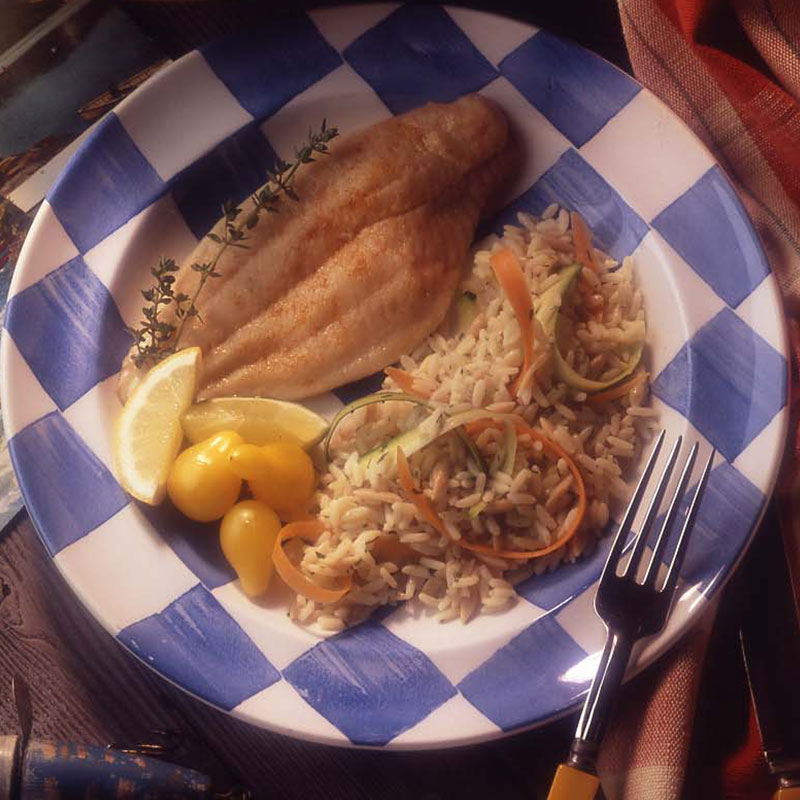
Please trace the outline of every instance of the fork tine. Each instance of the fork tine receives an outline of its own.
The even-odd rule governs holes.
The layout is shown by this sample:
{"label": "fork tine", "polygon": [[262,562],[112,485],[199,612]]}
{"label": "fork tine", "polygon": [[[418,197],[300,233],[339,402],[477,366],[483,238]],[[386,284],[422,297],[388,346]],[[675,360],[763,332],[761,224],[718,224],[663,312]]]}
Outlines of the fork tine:
{"label": "fork tine", "polygon": [[636,539],[632,554],[624,573],[625,577],[635,578],[640,563],[646,546],[649,534],[663,498],[682,443],[682,437],[678,435],[655,491],[651,498],[646,515]]}
{"label": "fork tine", "polygon": [[650,456],[640,478],[626,511],[608,555],[600,580],[600,585],[603,585],[609,572],[615,572],[626,539],[636,513],[640,504],[665,437],[666,431],[662,430],[657,438]]}
{"label": "fork tine", "polygon": [[668,510],[657,539],[643,582],[644,586],[650,587],[654,585],[674,521],[676,515],[694,466],[700,443],[695,442],[691,449],[684,466],[678,485],[670,503]]}
{"label": "fork tine", "polygon": [[713,448],[707,460],[701,477],[696,489],[695,494],[683,525],[675,552],[666,577],[662,592],[671,595],[674,591],[679,575],[683,559],[698,510],[710,473],[713,460],[717,450]]}

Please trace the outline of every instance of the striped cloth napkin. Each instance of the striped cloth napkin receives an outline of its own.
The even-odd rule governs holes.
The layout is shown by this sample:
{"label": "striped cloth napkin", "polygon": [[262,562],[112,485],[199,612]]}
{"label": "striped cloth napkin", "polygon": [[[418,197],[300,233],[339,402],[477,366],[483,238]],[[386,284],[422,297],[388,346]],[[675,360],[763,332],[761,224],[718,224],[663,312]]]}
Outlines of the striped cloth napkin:
{"label": "striped cloth napkin", "polygon": [[[778,489],[782,528],[791,560],[800,567],[800,430],[797,413],[797,369],[800,362],[800,79],[800,7],[795,0],[618,0],[622,26],[635,77],[678,113],[712,151],[733,180],[758,231],[783,294],[788,321],[793,364],[791,433]],[[696,701],[712,620],[708,619],[653,668],[626,688],[620,710],[606,739],[599,763],[604,789],[609,800],[672,800],[681,797]],[[746,745],[726,763],[721,780],[725,800],[770,797],[753,724]],[[800,587],[800,568],[795,573],[796,584]]]}

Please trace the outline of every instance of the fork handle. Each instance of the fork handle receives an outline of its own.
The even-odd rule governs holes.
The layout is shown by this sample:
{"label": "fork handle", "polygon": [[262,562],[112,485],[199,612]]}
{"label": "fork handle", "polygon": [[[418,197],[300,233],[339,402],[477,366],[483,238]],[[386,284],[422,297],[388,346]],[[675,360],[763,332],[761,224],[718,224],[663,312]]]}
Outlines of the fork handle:
{"label": "fork handle", "polygon": [[596,762],[597,752],[627,667],[634,638],[616,629],[609,629],[596,673],[587,696],[570,750],[568,762],[559,766],[550,789],[548,800],[594,800],[600,783],[596,773]]}
{"label": "fork handle", "polygon": [[623,631],[611,628],[608,632],[598,668],[583,707],[571,748],[568,763],[572,767],[594,774],[597,752],[613,710],[629,661],[634,638]]}
{"label": "fork handle", "polygon": [[597,776],[572,767],[566,764],[560,764],[550,788],[547,800],[594,800],[597,796],[600,782]]}

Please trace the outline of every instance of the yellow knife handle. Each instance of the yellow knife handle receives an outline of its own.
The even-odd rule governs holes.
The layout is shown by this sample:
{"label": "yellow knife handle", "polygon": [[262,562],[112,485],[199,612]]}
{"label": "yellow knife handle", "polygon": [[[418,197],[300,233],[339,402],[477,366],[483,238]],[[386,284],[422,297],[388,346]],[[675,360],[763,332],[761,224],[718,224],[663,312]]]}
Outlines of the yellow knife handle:
{"label": "yellow knife handle", "polygon": [[[580,770],[565,764],[560,764],[557,770],[548,795],[548,800],[592,800],[596,797],[600,782],[597,776]],[[793,796],[788,800],[796,800]],[[786,800],[781,795],[780,800]]]}
{"label": "yellow knife handle", "polygon": [[800,800],[800,787],[782,787],[773,796],[773,800]]}

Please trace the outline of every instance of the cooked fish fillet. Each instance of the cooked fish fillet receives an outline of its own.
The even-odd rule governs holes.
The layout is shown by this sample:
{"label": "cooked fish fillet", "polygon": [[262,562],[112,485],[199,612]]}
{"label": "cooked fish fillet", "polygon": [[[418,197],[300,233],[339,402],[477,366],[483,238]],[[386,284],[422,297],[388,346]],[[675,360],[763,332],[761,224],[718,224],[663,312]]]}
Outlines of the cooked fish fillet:
{"label": "cooked fish fillet", "polygon": [[[365,376],[397,360],[439,325],[447,311],[479,219],[493,205],[499,189],[513,168],[515,152],[502,111],[481,96],[471,95],[449,104],[432,104],[332,141],[331,153],[300,171],[295,186],[300,201],[282,200],[280,213],[263,215],[248,235],[248,249],[229,248],[217,264],[222,277],[206,286],[197,304],[203,320],[187,323],[180,346],[200,345],[204,354],[199,396],[260,395],[288,399],[303,399]],[[211,260],[219,246],[205,237],[179,271],[174,290],[191,294],[200,277],[189,265]],[[124,395],[134,369],[129,363],[120,382]],[[242,205],[243,219],[253,206],[249,200]]]}

